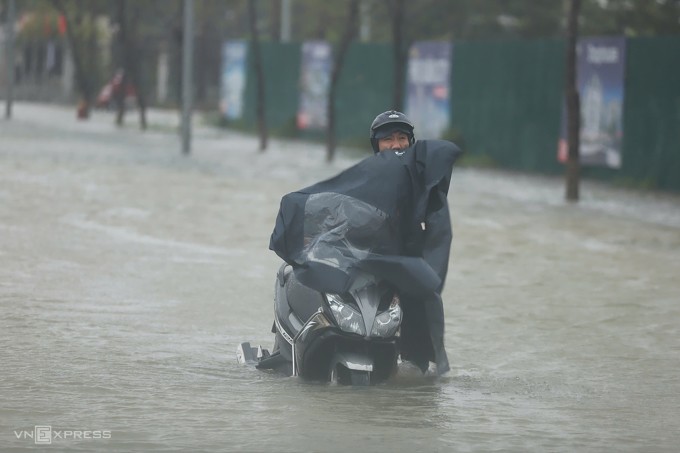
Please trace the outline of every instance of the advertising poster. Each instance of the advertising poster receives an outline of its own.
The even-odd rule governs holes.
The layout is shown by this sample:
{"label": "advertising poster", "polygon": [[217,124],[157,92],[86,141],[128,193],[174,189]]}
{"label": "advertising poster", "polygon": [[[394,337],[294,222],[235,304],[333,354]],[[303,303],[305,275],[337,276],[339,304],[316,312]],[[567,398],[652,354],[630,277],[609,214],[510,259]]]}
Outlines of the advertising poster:
{"label": "advertising poster", "polygon": [[220,109],[225,118],[231,120],[241,119],[243,114],[244,95],[246,84],[247,58],[248,46],[246,41],[230,41],[223,44],[222,61],[222,68]]}
{"label": "advertising poster", "polygon": [[409,55],[407,81],[406,114],[414,122],[416,130],[416,136],[422,138],[439,138],[449,125],[450,113],[450,104],[449,91],[452,45],[447,42],[415,42],[410,48]]}
{"label": "advertising poster", "polygon": [[325,129],[327,125],[327,108],[331,69],[332,65],[332,49],[329,43],[320,41],[303,42],[301,60],[300,85],[300,97],[297,118],[297,126],[299,130]]}
{"label": "advertising poster", "polygon": [[[625,38],[621,37],[580,38],[577,47],[577,86],[580,96],[581,110],[580,147],[579,151],[581,164],[614,168],[620,168],[623,134],[624,71],[625,67]],[[563,107],[561,134],[558,149],[558,159],[561,163],[566,161],[568,150],[566,120],[566,108]]]}

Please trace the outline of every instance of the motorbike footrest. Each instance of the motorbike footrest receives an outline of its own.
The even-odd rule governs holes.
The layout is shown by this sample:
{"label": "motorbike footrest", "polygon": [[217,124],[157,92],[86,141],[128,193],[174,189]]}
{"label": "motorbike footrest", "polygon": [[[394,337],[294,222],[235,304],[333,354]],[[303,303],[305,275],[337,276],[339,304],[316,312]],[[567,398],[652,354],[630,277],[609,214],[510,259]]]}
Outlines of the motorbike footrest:
{"label": "motorbike footrest", "polygon": [[268,351],[260,346],[256,348],[251,346],[249,342],[244,342],[238,345],[236,354],[237,358],[237,362],[241,364],[257,364],[261,360],[266,358],[270,355]]}

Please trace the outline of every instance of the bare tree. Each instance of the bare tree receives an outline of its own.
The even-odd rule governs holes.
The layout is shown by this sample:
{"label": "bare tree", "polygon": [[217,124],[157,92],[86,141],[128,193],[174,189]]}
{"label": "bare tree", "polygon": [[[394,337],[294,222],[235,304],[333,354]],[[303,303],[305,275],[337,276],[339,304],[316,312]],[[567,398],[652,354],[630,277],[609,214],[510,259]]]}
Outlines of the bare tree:
{"label": "bare tree", "polygon": [[15,62],[14,53],[15,45],[14,30],[16,5],[14,0],[8,0],[5,24],[5,37],[7,45],[5,62],[7,75],[5,119],[10,119],[12,114],[13,96],[13,92],[15,80]]}
{"label": "bare tree", "polygon": [[270,32],[270,37],[271,41],[276,42],[281,42],[281,29],[282,25],[281,21],[282,7],[282,0],[271,0],[271,9]]}
{"label": "bare tree", "polygon": [[576,81],[576,48],[578,36],[578,21],[580,5],[580,0],[569,0],[568,24],[567,29],[566,74],[566,85],[565,90],[567,117],[567,131],[568,153],[566,163],[566,200],[571,201],[579,201],[579,183],[580,163],[579,159],[580,131],[580,101]]}
{"label": "bare tree", "polygon": [[330,79],[327,108],[327,151],[326,160],[329,162],[333,160],[337,143],[336,142],[335,113],[335,95],[337,90],[337,86],[344,63],[345,57],[351,43],[355,38],[358,32],[359,0],[350,0],[348,7],[348,11],[345,23],[345,28],[337,49],[335,55],[333,67],[331,72]]}
{"label": "bare tree", "polygon": [[249,0],[248,4],[250,24],[251,42],[253,53],[253,61],[256,74],[257,89],[256,106],[256,112],[259,136],[260,138],[260,151],[264,151],[267,147],[268,135],[265,112],[265,89],[264,72],[262,59],[259,40],[259,34],[257,24],[258,20],[255,0]]}
{"label": "bare tree", "polygon": [[66,23],[66,34],[74,64],[76,84],[80,95],[79,117],[84,118],[89,118],[93,96],[94,96],[93,81],[86,68],[86,52],[82,43],[76,36],[75,31],[75,24],[82,20],[83,5],[79,2],[75,4],[73,9],[68,7],[66,0],[52,0],[53,7],[63,16]]}
{"label": "bare tree", "polygon": [[134,87],[135,95],[140,115],[140,126],[144,131],[147,127],[146,114],[146,102],[143,88],[141,84],[140,69],[139,63],[140,59],[137,42],[135,38],[136,24],[136,19],[128,20],[127,5],[127,0],[118,0],[118,37],[122,70],[122,78],[119,89],[116,93],[116,100],[117,108],[116,123],[119,127],[123,124],[125,109],[125,99],[127,95],[128,85]]}

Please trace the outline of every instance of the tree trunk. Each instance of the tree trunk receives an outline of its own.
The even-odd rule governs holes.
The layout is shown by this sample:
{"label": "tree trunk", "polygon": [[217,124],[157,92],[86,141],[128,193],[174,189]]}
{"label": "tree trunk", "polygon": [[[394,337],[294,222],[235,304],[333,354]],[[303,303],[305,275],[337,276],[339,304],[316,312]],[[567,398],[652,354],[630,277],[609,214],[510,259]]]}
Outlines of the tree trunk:
{"label": "tree trunk", "polygon": [[137,40],[135,36],[136,27],[136,17],[133,12],[132,16],[135,18],[128,20],[127,7],[128,5],[127,0],[118,0],[119,47],[120,49],[120,56],[123,73],[120,89],[116,96],[117,113],[116,118],[116,123],[119,127],[123,124],[126,105],[128,86],[132,86],[134,91],[140,117],[140,127],[143,131],[147,129],[146,111],[146,102],[141,81],[141,71],[139,62],[141,59],[138,49]]}
{"label": "tree trunk", "polygon": [[133,14],[133,18],[128,28],[127,39],[127,46],[125,54],[125,73],[129,75],[129,81],[134,90],[137,106],[139,111],[140,127],[143,131],[147,129],[146,110],[146,98],[142,81],[141,72],[141,65],[140,63],[143,59],[139,49],[140,49],[138,37],[138,14]]}
{"label": "tree trunk", "polygon": [[84,60],[83,49],[79,46],[74,34],[73,26],[74,24],[74,19],[69,13],[62,0],[52,0],[54,7],[63,16],[66,23],[66,36],[71,49],[75,72],[76,83],[81,97],[80,104],[78,108],[79,112],[79,117],[84,119],[89,118],[92,100],[92,89],[91,82],[85,69]]}
{"label": "tree trunk", "polygon": [[576,48],[578,37],[578,21],[580,5],[580,0],[569,0],[569,9],[567,35],[566,78],[566,88],[567,132],[568,152],[566,164],[566,200],[574,202],[579,200],[579,190],[580,164],[579,157],[580,135],[580,102],[576,78],[577,69],[576,64]]}
{"label": "tree trunk", "polygon": [[335,97],[338,81],[343,67],[346,54],[349,47],[352,41],[356,36],[358,31],[358,22],[359,0],[351,0],[348,7],[348,13],[345,24],[345,29],[338,47],[335,57],[330,79],[327,108],[327,150],[326,161],[331,162],[334,158],[336,146],[335,109]]}
{"label": "tree trunk", "polygon": [[248,4],[249,12],[251,39],[253,54],[253,61],[256,74],[257,91],[256,102],[256,111],[258,130],[260,141],[260,151],[264,151],[267,147],[268,136],[265,112],[265,91],[264,72],[260,48],[259,38],[259,34],[257,26],[257,13],[255,0],[249,0]]}
{"label": "tree trunk", "polygon": [[120,86],[117,93],[114,88],[114,94],[116,106],[116,117],[115,124],[122,127],[124,120],[126,91],[129,78],[129,74],[126,67],[128,58],[127,35],[127,22],[126,18],[127,0],[118,0],[117,4],[118,8],[117,12],[118,28],[118,33],[119,63],[122,68],[122,78],[120,82]]}
{"label": "tree trunk", "polygon": [[140,129],[145,130],[147,129],[146,109],[147,107],[145,93],[141,81],[141,70],[139,62],[141,59],[138,51],[136,45],[131,46],[130,58],[127,62],[126,67],[126,72],[129,71],[131,84],[134,88],[137,106],[139,111]]}
{"label": "tree trunk", "polygon": [[270,25],[270,38],[272,42],[281,42],[281,24],[282,4],[282,0],[271,0],[271,11],[270,18],[271,16]]}
{"label": "tree trunk", "polygon": [[6,31],[5,39],[7,44],[5,61],[7,82],[6,93],[5,118],[10,119],[12,115],[13,93],[16,76],[15,67],[16,69],[16,64],[14,55],[15,45],[14,29],[16,16],[15,15],[16,7],[15,0],[9,0],[7,7],[6,19],[5,23]]}
{"label": "tree trunk", "polygon": [[393,109],[403,111],[404,105],[404,91],[406,70],[408,54],[407,50],[408,48],[407,44],[406,31],[404,26],[405,6],[404,0],[388,0],[388,6],[391,15],[394,64],[394,76]]}

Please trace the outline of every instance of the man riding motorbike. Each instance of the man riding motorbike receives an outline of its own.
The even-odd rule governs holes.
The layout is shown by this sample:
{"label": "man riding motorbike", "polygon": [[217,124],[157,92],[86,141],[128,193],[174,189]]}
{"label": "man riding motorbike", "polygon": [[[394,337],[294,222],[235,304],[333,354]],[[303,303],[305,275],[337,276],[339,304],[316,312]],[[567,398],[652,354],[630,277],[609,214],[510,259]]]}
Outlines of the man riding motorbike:
{"label": "man riding motorbike", "polygon": [[[370,128],[370,141],[375,155],[360,162],[332,178],[284,196],[269,246],[293,269],[297,281],[319,293],[343,293],[351,286],[354,270],[367,271],[395,286],[402,300],[403,316],[398,346],[402,359],[413,363],[426,373],[431,362],[435,362],[438,375],[450,371],[444,344],[444,316],[441,294],[446,276],[451,240],[451,228],[447,198],[453,164],[461,152],[453,143],[440,140],[415,140],[413,123],[402,113],[392,110],[377,115]],[[326,199],[355,200],[353,206],[369,206],[371,212],[384,216],[385,230],[376,237],[362,237],[367,232],[360,221],[355,225],[340,220],[348,213],[341,204],[334,206],[315,202],[320,196]],[[365,251],[351,258],[346,268],[338,268],[335,259],[320,259],[318,246],[324,247],[324,253],[337,253],[327,247],[337,243],[341,250],[358,238],[369,241]],[[275,325],[271,331],[278,333]]]}
{"label": "man riding motorbike", "polygon": [[[446,263],[439,263],[442,286],[426,300],[413,300],[409,298],[402,298],[404,314],[401,329],[400,351],[402,360],[410,361],[416,364],[423,372],[427,370],[429,361],[436,362],[439,375],[449,371],[448,359],[444,346],[444,320],[443,305],[441,299],[441,292],[446,274]],[[369,134],[371,145],[375,154],[382,152],[392,151],[398,154],[408,152],[404,151],[415,144],[414,126],[404,113],[392,109],[376,116],[371,125]],[[408,244],[406,248],[406,253],[414,256],[422,256],[427,253],[425,246],[433,238],[428,238],[432,230],[427,228],[427,222],[421,224],[423,238]],[[445,248],[447,256],[450,248],[451,236],[440,245]]]}

